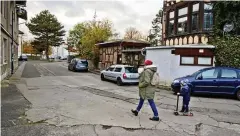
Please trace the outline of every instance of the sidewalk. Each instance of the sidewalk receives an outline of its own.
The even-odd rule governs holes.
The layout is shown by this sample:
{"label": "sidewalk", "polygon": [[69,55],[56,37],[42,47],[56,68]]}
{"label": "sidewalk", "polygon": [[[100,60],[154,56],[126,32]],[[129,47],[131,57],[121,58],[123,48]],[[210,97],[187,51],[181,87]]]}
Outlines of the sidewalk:
{"label": "sidewalk", "polygon": [[23,70],[25,66],[25,63],[22,63],[18,68],[14,74],[10,77],[6,79],[1,82],[1,124],[2,129],[19,125],[23,125],[28,123],[27,119],[25,117],[25,112],[30,106],[31,105],[29,101],[25,99],[23,95],[21,93],[17,88],[15,84],[15,83],[19,83],[21,79],[21,75]]}
{"label": "sidewalk", "polygon": [[6,84],[1,86],[1,120],[2,128],[15,126],[18,125],[23,125],[28,123],[26,119],[25,118],[25,113],[26,109],[30,108],[30,102],[26,100],[23,96],[18,90],[14,84],[10,84],[6,85],[7,83],[3,83]]}

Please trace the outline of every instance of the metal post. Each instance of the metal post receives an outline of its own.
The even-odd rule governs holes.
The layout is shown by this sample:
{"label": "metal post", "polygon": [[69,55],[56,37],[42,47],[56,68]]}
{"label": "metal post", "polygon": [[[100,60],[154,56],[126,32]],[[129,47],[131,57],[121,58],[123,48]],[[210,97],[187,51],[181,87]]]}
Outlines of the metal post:
{"label": "metal post", "polygon": [[[13,54],[14,56],[13,49],[14,35],[14,26],[13,21],[14,23],[13,19],[14,15],[14,11],[13,10],[12,13],[12,40],[10,49],[11,55],[11,73],[12,75],[14,71],[14,67],[13,60],[14,62]],[[14,10],[14,6],[13,9]]]}
{"label": "metal post", "polygon": [[22,43],[23,39],[22,41],[22,35],[21,37],[21,56],[23,53],[23,41]]}
{"label": "metal post", "polygon": [[68,46],[68,54],[70,58],[70,48],[69,44],[67,44]]}
{"label": "metal post", "polygon": [[57,58],[59,56],[58,53],[59,46],[58,48],[57,46]]}

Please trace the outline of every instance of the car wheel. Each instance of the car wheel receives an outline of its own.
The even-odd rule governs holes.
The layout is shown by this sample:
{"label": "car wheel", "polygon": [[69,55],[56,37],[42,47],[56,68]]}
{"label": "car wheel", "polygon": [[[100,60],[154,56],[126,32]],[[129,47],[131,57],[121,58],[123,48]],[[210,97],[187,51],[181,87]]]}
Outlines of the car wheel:
{"label": "car wheel", "polygon": [[118,86],[122,86],[123,84],[121,78],[117,78],[117,84]]}
{"label": "car wheel", "polygon": [[76,72],[76,68],[74,66],[73,68],[73,72]]}
{"label": "car wheel", "polygon": [[101,75],[101,80],[104,81],[105,81],[104,75],[102,73]]}
{"label": "car wheel", "polygon": [[240,89],[239,89],[236,94],[238,100],[240,100]]}

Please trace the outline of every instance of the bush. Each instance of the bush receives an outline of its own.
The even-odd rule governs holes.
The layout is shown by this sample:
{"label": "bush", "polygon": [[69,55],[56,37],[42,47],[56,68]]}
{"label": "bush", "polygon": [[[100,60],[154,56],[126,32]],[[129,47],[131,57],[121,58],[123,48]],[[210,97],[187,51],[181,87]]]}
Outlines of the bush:
{"label": "bush", "polygon": [[227,36],[223,38],[218,37],[214,38],[213,42],[212,44],[216,46],[215,53],[216,63],[215,61],[216,66],[223,66],[240,68],[240,37],[234,36]]}

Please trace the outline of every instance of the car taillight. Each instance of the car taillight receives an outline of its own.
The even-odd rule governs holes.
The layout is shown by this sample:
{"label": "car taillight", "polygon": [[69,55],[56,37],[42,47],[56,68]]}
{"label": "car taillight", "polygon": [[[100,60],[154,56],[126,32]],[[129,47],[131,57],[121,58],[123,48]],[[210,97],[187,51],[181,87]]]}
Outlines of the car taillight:
{"label": "car taillight", "polygon": [[124,79],[128,78],[127,77],[126,73],[124,73],[123,76]]}

